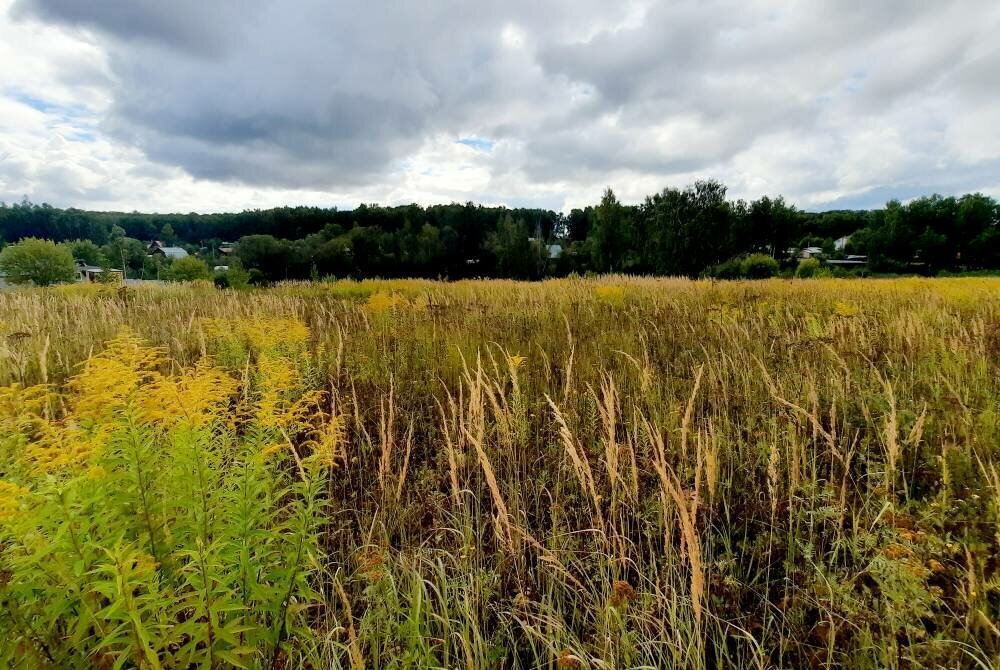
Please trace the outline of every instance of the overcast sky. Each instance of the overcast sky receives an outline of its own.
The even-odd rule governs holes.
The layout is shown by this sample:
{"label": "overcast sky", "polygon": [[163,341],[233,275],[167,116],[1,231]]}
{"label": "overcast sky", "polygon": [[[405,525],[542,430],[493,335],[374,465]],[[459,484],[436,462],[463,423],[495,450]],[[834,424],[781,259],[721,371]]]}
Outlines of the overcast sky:
{"label": "overcast sky", "polygon": [[705,176],[722,179],[736,198],[780,193],[804,209],[871,206],[926,193],[1000,192],[1000,1],[899,0],[614,2],[603,0],[287,0],[0,0],[0,201],[30,200],[80,208],[155,211],[221,211],[289,204],[353,207],[361,201],[389,204],[467,201],[564,209],[596,202],[607,185],[629,203],[666,186],[683,186]]}

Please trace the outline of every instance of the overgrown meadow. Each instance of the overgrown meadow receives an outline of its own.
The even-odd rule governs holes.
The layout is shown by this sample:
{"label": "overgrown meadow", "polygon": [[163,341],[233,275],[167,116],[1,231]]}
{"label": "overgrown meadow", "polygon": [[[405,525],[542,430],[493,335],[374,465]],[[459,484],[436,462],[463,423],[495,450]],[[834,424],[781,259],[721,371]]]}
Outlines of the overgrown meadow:
{"label": "overgrown meadow", "polygon": [[133,289],[75,286],[0,293],[0,666],[19,668],[994,668],[1000,660],[1000,279],[719,282],[611,277],[537,283],[382,281],[290,284],[242,292],[195,284]]}

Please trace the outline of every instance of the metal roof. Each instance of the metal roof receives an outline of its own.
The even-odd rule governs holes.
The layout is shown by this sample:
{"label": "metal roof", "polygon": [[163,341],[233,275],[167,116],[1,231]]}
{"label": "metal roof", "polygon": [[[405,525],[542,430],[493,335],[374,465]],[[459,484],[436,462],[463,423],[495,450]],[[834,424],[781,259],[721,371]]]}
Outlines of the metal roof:
{"label": "metal roof", "polygon": [[188,252],[181,247],[173,246],[169,247],[162,246],[157,249],[162,252],[167,256],[173,258],[182,258],[188,256]]}

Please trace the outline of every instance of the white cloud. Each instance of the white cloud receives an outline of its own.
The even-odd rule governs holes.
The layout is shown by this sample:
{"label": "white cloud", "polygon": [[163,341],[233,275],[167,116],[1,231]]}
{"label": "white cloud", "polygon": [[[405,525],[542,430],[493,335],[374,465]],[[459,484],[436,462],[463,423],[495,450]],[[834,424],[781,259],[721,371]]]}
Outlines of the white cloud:
{"label": "white cloud", "polygon": [[[939,4],[906,2],[656,2],[607,3],[596,0],[407,3],[304,0],[294,3],[121,0],[0,0],[0,200],[28,198],[61,206],[166,211],[216,211],[280,205],[475,201],[565,208],[593,203],[608,184],[627,201],[702,177],[719,177],[737,198],[781,193],[802,206],[862,205],[929,192],[1000,191],[1000,144],[994,131],[1000,121],[1000,90],[994,85],[1000,54],[993,38],[1000,23],[1000,9],[986,0]],[[491,145],[489,150],[458,142],[469,137]]]}

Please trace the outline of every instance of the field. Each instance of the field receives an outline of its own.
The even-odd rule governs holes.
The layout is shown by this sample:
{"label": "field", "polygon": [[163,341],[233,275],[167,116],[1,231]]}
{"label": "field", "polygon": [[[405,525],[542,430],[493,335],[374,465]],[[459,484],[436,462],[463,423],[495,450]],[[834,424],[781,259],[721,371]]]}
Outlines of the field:
{"label": "field", "polygon": [[293,283],[241,292],[194,284],[126,291],[88,285],[0,293],[0,666],[22,668],[929,668],[1000,667],[1000,279],[695,281],[610,277],[533,283],[392,281]]}

